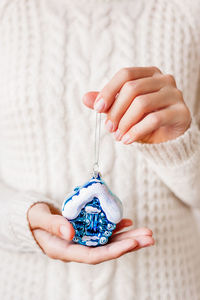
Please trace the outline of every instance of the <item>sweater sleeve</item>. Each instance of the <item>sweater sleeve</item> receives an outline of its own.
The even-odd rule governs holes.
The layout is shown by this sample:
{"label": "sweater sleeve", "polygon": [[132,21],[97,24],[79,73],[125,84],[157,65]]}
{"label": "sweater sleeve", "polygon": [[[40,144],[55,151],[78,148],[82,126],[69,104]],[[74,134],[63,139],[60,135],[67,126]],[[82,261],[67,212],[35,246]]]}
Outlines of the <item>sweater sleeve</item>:
{"label": "sweater sleeve", "polygon": [[1,208],[0,213],[0,247],[4,249],[13,251],[32,252],[42,252],[33,235],[30,228],[27,216],[27,212],[30,207],[35,203],[40,202],[44,202],[49,204],[54,205],[51,199],[49,199],[43,195],[32,191],[24,192],[19,191],[12,188],[0,181],[0,204]]}
{"label": "sweater sleeve", "polygon": [[140,151],[149,164],[163,181],[177,197],[188,205],[193,207],[200,208],[200,170],[199,166],[200,162],[200,131],[194,120],[193,120],[189,129],[184,134],[173,140],[172,140],[158,144],[146,144],[134,143],[130,145]]}
{"label": "sweater sleeve", "polygon": [[[192,117],[192,121],[190,127],[185,133],[173,140],[157,144],[143,144],[135,142],[129,145],[138,150],[148,162],[149,166],[156,172],[161,179],[177,197],[186,204],[192,207],[200,208],[200,131],[199,127],[200,121],[200,91],[199,87],[200,83],[199,79],[200,61],[200,28],[199,15],[200,11],[199,1],[177,0],[172,0],[166,3],[166,12],[168,10],[169,24],[168,28],[160,26],[158,31],[156,26],[154,35],[158,38],[155,41],[156,47],[164,60],[160,61],[158,56],[153,57],[154,64],[161,68],[164,73],[171,73],[175,78],[178,87],[183,93],[184,100],[190,110]],[[160,12],[155,10],[151,13],[159,20]],[[165,36],[165,47],[163,47],[156,41],[161,41]],[[150,50],[153,56],[155,48],[152,48],[150,43]],[[168,61],[167,57],[170,57],[170,66]],[[165,9],[163,13],[165,16]]]}
{"label": "sweater sleeve", "polygon": [[[23,192],[16,189],[6,183],[0,176],[0,243],[0,248],[7,250],[13,251],[30,252],[39,252],[43,253],[41,249],[34,238],[30,228],[27,216],[28,209],[33,205],[38,202],[44,202],[55,206],[53,201],[47,197],[39,193],[31,191]],[[11,8],[15,1],[5,0],[0,0],[0,26],[2,29],[2,23],[5,15],[8,20],[9,18],[9,8]],[[2,48],[4,51],[3,43],[1,43],[1,51],[0,55],[3,59],[4,52],[2,52]],[[13,10],[13,14],[11,14],[11,19],[15,13],[15,7]],[[2,69],[2,58],[0,63]],[[1,109],[2,111],[4,108],[2,104]],[[3,84],[1,80],[1,90]],[[14,18],[13,24],[15,24],[15,20]],[[14,36],[12,34],[11,38]],[[0,103],[2,100],[0,98]],[[6,36],[6,32],[4,35]]]}

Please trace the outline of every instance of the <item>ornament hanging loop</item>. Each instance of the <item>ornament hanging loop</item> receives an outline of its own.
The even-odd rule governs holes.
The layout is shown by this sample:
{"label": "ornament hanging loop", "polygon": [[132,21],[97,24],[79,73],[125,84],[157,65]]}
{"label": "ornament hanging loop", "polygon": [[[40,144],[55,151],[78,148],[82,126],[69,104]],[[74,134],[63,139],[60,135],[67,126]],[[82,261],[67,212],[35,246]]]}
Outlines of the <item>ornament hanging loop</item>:
{"label": "ornament hanging loop", "polygon": [[96,112],[95,132],[94,150],[94,158],[93,171],[93,175],[96,179],[100,174],[99,169],[99,158],[100,140],[101,122],[101,113]]}
{"label": "ornament hanging loop", "polygon": [[94,163],[93,168],[93,175],[96,179],[98,177],[99,173],[99,165],[96,163]]}

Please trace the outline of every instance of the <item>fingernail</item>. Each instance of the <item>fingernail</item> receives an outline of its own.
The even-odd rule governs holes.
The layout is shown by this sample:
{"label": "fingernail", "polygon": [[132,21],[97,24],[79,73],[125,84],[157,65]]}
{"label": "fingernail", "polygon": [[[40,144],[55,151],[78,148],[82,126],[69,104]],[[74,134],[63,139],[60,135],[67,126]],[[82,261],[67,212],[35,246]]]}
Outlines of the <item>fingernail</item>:
{"label": "fingernail", "polygon": [[68,228],[64,225],[61,225],[60,228],[61,235],[66,239],[69,239],[70,235],[69,237],[69,232]]}
{"label": "fingernail", "polygon": [[95,100],[94,107],[94,109],[98,112],[100,112],[104,109],[105,105],[104,99],[101,97],[100,98]]}
{"label": "fingernail", "polygon": [[122,139],[122,142],[125,144],[127,144],[131,142],[131,139],[129,134],[125,134]]}
{"label": "fingernail", "polygon": [[107,120],[105,124],[108,131],[111,132],[113,131],[113,122],[111,120]]}
{"label": "fingernail", "polygon": [[117,129],[117,130],[114,134],[116,140],[119,141],[121,140],[122,136],[122,135],[119,129]]}

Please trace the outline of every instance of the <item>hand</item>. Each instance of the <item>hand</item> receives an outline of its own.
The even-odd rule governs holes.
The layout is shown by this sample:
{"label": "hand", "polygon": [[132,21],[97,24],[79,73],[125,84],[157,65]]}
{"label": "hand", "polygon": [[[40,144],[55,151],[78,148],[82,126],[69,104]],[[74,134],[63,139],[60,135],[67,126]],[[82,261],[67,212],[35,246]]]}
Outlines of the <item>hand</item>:
{"label": "hand", "polygon": [[177,88],[175,80],[173,76],[168,74],[164,75],[157,67],[134,67],[130,68],[121,68],[103,88],[100,92],[89,92],[84,95],[83,102],[88,107],[107,114],[106,124],[107,128],[110,132],[114,132],[115,140],[121,141],[125,144],[129,144],[136,141],[146,143],[158,143],[173,139],[181,135],[189,128],[191,121],[191,116],[189,110],[184,102],[182,92]]}
{"label": "hand", "polygon": [[117,258],[125,254],[154,244],[154,240],[152,237],[152,231],[146,228],[143,228],[116,233],[126,227],[132,225],[132,221],[129,219],[123,219],[117,226],[111,238],[109,243],[103,246],[95,247],[89,247],[73,243],[72,239],[75,233],[72,224],[62,216],[50,210],[50,207],[44,203],[37,203],[28,210],[28,218],[31,230],[37,242],[43,251],[48,257],[66,262],[77,262],[89,264],[97,264],[109,260]]}

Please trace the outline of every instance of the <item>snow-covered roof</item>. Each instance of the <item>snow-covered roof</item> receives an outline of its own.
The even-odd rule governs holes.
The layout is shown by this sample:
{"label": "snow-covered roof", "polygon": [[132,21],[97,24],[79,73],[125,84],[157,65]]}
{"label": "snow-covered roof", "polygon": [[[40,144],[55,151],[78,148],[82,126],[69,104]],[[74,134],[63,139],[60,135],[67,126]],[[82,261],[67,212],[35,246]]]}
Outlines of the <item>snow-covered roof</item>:
{"label": "snow-covered roof", "polygon": [[62,215],[69,220],[75,219],[79,214],[82,208],[88,203],[93,200],[94,196],[98,198],[101,206],[108,220],[113,223],[119,223],[122,218],[122,204],[118,197],[113,194],[109,189],[105,183],[102,183],[102,180],[95,179],[88,181],[88,183],[77,189],[76,193],[70,195],[63,205],[62,211]]}

